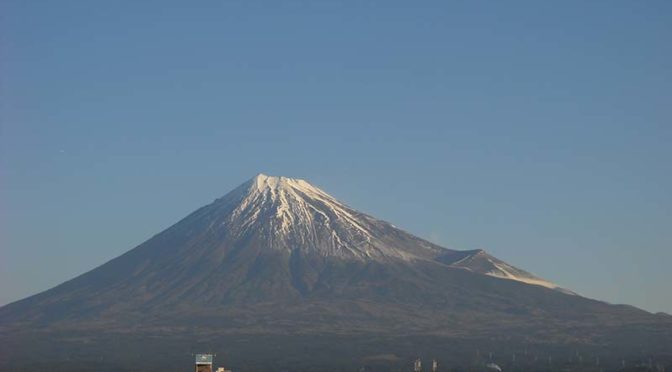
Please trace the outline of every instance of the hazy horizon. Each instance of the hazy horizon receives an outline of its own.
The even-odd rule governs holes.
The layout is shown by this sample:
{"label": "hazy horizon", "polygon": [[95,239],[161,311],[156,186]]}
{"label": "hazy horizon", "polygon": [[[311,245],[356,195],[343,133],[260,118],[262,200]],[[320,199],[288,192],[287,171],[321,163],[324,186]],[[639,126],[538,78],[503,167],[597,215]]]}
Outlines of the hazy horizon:
{"label": "hazy horizon", "polygon": [[0,47],[2,51],[0,97],[0,306],[45,290],[96,267],[139,244],[259,173],[305,179],[356,209],[389,222],[417,236],[453,249],[485,249],[499,258],[591,298],[672,313],[668,266],[672,259],[672,145],[670,90],[672,84],[671,3],[659,2],[470,3],[431,2],[415,7],[399,2],[356,4],[251,4],[212,2],[186,5],[180,2],[142,3],[31,3],[6,0],[0,7]]}

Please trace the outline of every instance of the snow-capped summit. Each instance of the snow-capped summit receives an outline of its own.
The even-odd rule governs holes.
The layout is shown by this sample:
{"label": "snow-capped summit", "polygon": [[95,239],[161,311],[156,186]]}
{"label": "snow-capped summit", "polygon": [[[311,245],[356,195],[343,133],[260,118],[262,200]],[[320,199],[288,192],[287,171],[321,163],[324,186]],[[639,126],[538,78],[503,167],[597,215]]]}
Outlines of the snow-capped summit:
{"label": "snow-capped summit", "polygon": [[254,238],[266,249],[294,254],[314,255],[364,261],[398,259],[407,261],[418,260],[439,261],[451,266],[494,277],[557,289],[562,289],[554,284],[508,264],[482,251],[456,251],[441,247],[407,233],[388,223],[365,214],[351,208],[317,187],[302,179],[270,176],[260,173],[208,207],[203,217],[213,220],[211,228],[219,230],[230,239],[241,240]]}
{"label": "snow-capped summit", "polygon": [[275,176],[269,176],[263,173],[259,173],[249,181],[254,184],[258,191],[261,191],[265,189],[277,190],[290,188],[312,192],[321,192],[321,191],[306,181],[302,179],[291,178],[282,176],[277,177]]}
{"label": "snow-capped summit", "polygon": [[385,258],[395,258],[407,260],[435,256],[442,248],[409,235],[414,244],[399,244],[391,239],[390,236],[408,235],[389,224],[354,210],[305,180],[285,177],[276,177],[259,174],[214,203],[208,214],[213,221],[218,221],[212,226],[224,231],[231,237],[242,239],[253,236],[270,249],[290,252],[296,250],[328,256],[356,259]]}

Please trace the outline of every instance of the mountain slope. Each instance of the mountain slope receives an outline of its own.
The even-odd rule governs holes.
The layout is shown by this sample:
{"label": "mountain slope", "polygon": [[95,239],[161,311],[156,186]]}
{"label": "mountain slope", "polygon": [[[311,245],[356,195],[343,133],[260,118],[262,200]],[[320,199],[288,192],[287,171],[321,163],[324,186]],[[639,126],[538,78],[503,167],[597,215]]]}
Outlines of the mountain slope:
{"label": "mountain slope", "polygon": [[[51,340],[71,340],[74,333],[96,346],[105,344],[96,334],[123,338],[148,337],[160,349],[168,349],[171,342],[186,342],[194,336],[211,340],[227,335],[280,335],[300,344],[311,338],[305,335],[340,335],[355,338],[352,345],[358,345],[358,335],[393,335],[430,334],[440,337],[481,337],[485,339],[503,335],[531,338],[549,343],[595,343],[622,329],[659,329],[665,341],[672,323],[633,307],[611,305],[572,294],[551,283],[493,257],[482,250],[462,251],[446,249],[404,232],[390,224],[354,210],[304,180],[258,175],[223,197],[202,208],[133,249],[95,269],[47,291],[0,308],[0,339],[6,347],[5,359],[13,360],[25,350],[34,351],[34,331]],[[246,353],[245,345],[229,340],[226,345]],[[132,353],[132,349],[118,345],[118,355]],[[660,340],[646,332],[642,333],[645,340]],[[46,350],[45,357],[58,358]]]}
{"label": "mountain slope", "polygon": [[[235,303],[239,299],[297,298],[303,296],[319,284],[324,284],[328,262],[355,266],[400,263],[439,262],[453,268],[467,269],[472,272],[552,287],[550,283],[526,273],[480,251],[457,251],[445,249],[409,234],[387,223],[353,210],[306,181],[260,174],[211,204],[201,208],[173,226],[132,250],[96,269],[51,290],[0,310],[0,315],[28,319],[58,320],[60,315],[72,317],[73,313],[67,310],[76,305],[89,314],[136,306],[162,308],[198,299],[209,304]],[[13,313],[12,308],[24,308]],[[496,271],[504,266],[507,271]]]}

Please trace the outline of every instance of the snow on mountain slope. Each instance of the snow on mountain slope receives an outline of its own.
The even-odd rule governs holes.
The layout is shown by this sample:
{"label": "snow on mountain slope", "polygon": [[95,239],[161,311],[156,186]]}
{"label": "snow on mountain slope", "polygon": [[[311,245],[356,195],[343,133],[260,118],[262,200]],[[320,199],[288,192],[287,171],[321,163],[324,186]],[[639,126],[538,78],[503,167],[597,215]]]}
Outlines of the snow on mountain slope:
{"label": "snow on mountain slope", "polygon": [[[446,263],[453,267],[466,269],[481,274],[569,292],[554,284],[508,264],[482,251],[458,251],[442,248],[405,232],[388,223],[359,212],[347,206],[320,189],[303,180],[284,177],[273,177],[260,174],[213,204],[231,206],[228,217],[218,224],[239,239],[251,233],[257,234],[272,249],[289,251],[300,249],[326,256],[337,256],[350,259],[367,260],[374,259],[431,260]],[[215,218],[221,215],[221,209],[216,207]]]}
{"label": "snow on mountain slope", "polygon": [[[207,217],[212,219],[211,228],[225,231],[230,238],[239,239],[254,236],[271,249],[289,252],[296,249],[325,256],[336,256],[358,260],[393,258],[408,260],[429,258],[441,251],[440,247],[407,234],[387,223],[361,213],[345,205],[318,188],[303,180],[283,177],[274,177],[260,174],[211,205]],[[396,238],[401,235],[407,240],[413,240],[412,244],[400,244]]]}
{"label": "snow on mountain slope", "polygon": [[[449,255],[448,258],[452,257],[455,261],[449,262],[450,266],[462,268],[482,274],[499,278],[513,280],[532,285],[536,285],[560,291],[569,294],[576,294],[570,291],[521,269],[515,267],[490,255],[483,250],[475,250],[473,251],[462,251],[455,255]],[[446,262],[446,257],[441,261]]]}

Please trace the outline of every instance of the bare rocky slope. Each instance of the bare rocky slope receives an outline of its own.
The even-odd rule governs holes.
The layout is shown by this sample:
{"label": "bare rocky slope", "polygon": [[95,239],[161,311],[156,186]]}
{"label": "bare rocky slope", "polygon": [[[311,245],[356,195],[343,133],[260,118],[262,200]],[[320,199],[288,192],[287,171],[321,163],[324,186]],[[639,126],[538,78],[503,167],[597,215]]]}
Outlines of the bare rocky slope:
{"label": "bare rocky slope", "polygon": [[[535,347],[547,353],[566,353],[565,348],[583,348],[615,358],[631,352],[635,344],[638,352],[666,359],[672,354],[672,322],[669,316],[652,314],[629,306],[612,305],[580,296],[481,251],[448,250],[407,233],[390,224],[354,210],[304,180],[258,175],[223,197],[202,208],[137,247],[91,271],[47,291],[0,308],[0,367],[22,369],[48,362],[53,368],[75,370],[85,363],[96,363],[98,370],[162,369],[201,347],[221,352],[237,367],[252,370],[272,367],[325,370],[380,363],[387,368],[405,362],[404,358],[430,350],[437,354],[443,353],[457,365],[466,363],[464,352],[453,355],[440,345],[450,343],[452,351],[491,348]],[[379,360],[376,355],[395,355]]]}

